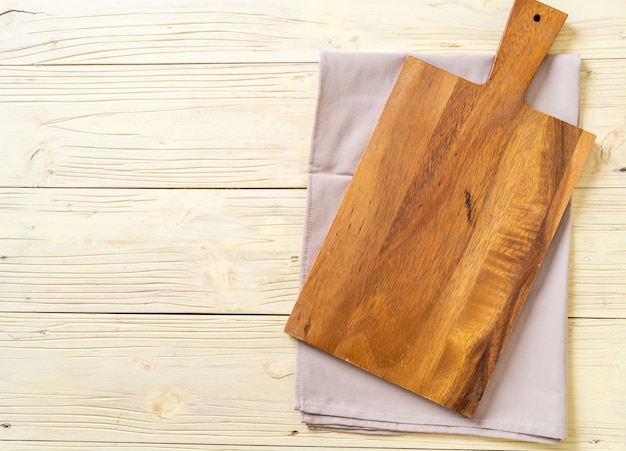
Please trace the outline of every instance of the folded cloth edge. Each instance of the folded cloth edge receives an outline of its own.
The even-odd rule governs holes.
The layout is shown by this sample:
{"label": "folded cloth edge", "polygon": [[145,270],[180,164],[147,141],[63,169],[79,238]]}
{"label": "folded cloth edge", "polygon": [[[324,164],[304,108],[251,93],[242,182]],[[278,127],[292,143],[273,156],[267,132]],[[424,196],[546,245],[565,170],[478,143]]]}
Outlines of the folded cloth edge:
{"label": "folded cloth edge", "polygon": [[[305,370],[302,366],[304,344],[298,342],[296,360],[296,375],[295,408],[302,411],[302,420],[314,429],[325,429],[359,431],[367,433],[438,432],[470,434],[485,436],[523,440],[547,443],[555,443],[566,436],[566,428],[547,431],[545,435],[519,433],[518,431],[501,431],[497,429],[486,428],[486,424],[478,428],[459,426],[425,424],[419,425],[419,430],[415,430],[410,423],[378,421],[373,421],[366,419],[350,418],[349,425],[343,416],[337,416],[321,413],[316,413],[311,402],[303,402],[302,388],[305,383],[302,378]],[[326,61],[327,55],[340,52],[322,52],[320,56],[319,89],[317,100],[315,120],[313,128],[313,138],[311,142],[311,152],[309,157],[308,190],[313,191],[317,176],[323,172],[315,168],[319,165],[317,159],[317,138],[319,131],[318,110],[320,105],[324,100],[325,91],[321,88],[325,83],[327,66]],[[307,196],[305,234],[303,241],[301,283],[305,279],[306,265],[312,263],[310,236],[310,231],[312,226],[310,212],[314,205],[312,196]],[[533,430],[538,433],[543,428],[535,424]],[[493,59],[493,55],[480,55],[480,57]],[[350,173],[342,173],[336,175],[345,176],[350,179]],[[459,56],[448,55],[443,58],[459,58]],[[479,55],[468,55],[463,57],[475,58]],[[397,426],[389,427],[390,423]],[[415,55],[419,57],[424,55]]]}

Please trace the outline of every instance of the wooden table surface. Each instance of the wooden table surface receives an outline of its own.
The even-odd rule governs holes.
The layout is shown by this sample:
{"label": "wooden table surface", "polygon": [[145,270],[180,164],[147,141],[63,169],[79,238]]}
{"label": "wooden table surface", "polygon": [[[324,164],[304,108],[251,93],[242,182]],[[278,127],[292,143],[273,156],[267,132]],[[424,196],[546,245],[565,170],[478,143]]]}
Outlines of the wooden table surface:
{"label": "wooden table surface", "polygon": [[296,298],[306,187],[306,164],[315,103],[319,50],[460,53],[494,52],[513,0],[412,1],[408,0],[233,1],[199,0],[1,0],[0,15],[0,450],[81,449],[173,450],[319,449],[626,450],[626,0],[545,0],[571,15],[551,51],[582,54],[581,125],[599,137],[575,191],[570,280],[569,334],[569,439],[558,447],[448,435],[378,436],[308,431],[293,408],[294,341],[281,331]]}

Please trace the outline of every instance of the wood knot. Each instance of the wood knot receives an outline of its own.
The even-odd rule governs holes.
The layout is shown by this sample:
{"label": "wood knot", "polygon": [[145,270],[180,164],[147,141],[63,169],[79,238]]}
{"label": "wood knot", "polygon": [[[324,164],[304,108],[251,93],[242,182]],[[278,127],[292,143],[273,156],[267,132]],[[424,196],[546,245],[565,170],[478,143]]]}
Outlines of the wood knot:
{"label": "wood knot", "polygon": [[464,203],[466,211],[467,220],[469,224],[469,225],[473,226],[474,213],[473,212],[472,197],[470,192],[466,190],[464,191],[465,197],[465,201]]}
{"label": "wood knot", "polygon": [[311,326],[311,323],[309,319],[305,325],[303,330],[304,334],[304,338],[305,337],[307,336]]}
{"label": "wood knot", "polygon": [[268,361],[264,361],[262,364],[262,368],[264,372],[274,379],[281,379],[294,374],[294,370],[291,364],[279,363],[272,363]]}
{"label": "wood knot", "polygon": [[157,399],[152,403],[152,410],[159,418],[169,417],[173,416],[176,410],[180,407],[183,402],[183,396],[180,392],[176,391],[172,391],[163,394]]}

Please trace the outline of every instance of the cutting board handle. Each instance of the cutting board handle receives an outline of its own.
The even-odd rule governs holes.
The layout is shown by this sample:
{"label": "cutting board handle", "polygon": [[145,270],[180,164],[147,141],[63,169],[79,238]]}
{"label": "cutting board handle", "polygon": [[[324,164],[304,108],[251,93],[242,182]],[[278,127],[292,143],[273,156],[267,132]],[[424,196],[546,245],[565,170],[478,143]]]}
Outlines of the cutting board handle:
{"label": "cutting board handle", "polygon": [[487,83],[509,99],[517,101],[523,101],[524,94],[555,39],[566,19],[567,14],[534,0],[516,0],[513,6],[492,67]]}

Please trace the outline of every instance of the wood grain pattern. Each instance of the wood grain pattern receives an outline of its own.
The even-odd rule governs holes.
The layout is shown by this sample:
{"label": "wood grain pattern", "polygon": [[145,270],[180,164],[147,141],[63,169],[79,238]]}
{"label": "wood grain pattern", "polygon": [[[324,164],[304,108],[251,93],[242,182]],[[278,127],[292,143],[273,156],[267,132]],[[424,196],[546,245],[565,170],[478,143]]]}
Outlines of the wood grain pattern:
{"label": "wood grain pattern", "polygon": [[[454,0],[443,2],[388,0],[384,2],[353,0],[294,2],[289,0],[232,2],[216,0],[160,0],[151,3],[144,0],[128,0],[118,3],[107,0],[92,0],[88,9],[81,0],[10,0],[1,12],[2,38],[0,42],[1,64],[21,65],[26,64],[125,64],[259,62],[315,62],[320,49],[361,51],[454,53],[494,52],[511,4],[511,0]],[[586,59],[603,57],[624,58],[626,54],[623,39],[626,22],[623,0],[602,0],[601,7],[593,7],[583,0],[551,0],[550,5],[570,13],[568,24],[557,39],[553,51],[558,53],[579,52]]]}
{"label": "wood grain pattern", "polygon": [[[72,189],[68,188],[44,189],[0,189],[0,291],[0,311],[28,312],[135,313],[139,312],[192,313],[289,314],[298,294],[298,275],[306,194],[304,190],[260,190]],[[623,207],[626,203],[626,188],[577,188],[573,197],[573,224],[570,287],[570,317],[626,318],[624,299],[626,291],[626,236]],[[122,268],[124,275],[113,278],[108,274],[120,274]]]}
{"label": "wood grain pattern", "polygon": [[[575,191],[570,281],[569,438],[558,447],[464,436],[422,434],[383,436],[307,431],[292,408],[293,376],[280,377],[295,357],[294,343],[281,333],[285,318],[267,314],[288,314],[297,295],[301,224],[306,193],[304,189],[268,189],[188,190],[184,188],[304,188],[308,146],[313,118],[319,50],[455,53],[494,52],[512,0],[357,0],[224,2],[220,0],[0,0],[0,187],[0,216],[0,449],[12,451],[53,450],[276,450],[403,449],[623,451],[625,445],[626,241],[626,63],[626,1],[549,0],[550,4],[570,14],[551,51],[582,53],[581,124],[599,137]],[[152,410],[147,390],[163,395],[176,388],[190,395],[178,409],[166,397],[162,417]],[[234,284],[228,285],[228,270],[239,274]],[[85,312],[69,315],[51,312]]]}
{"label": "wood grain pattern", "polygon": [[297,338],[469,417],[473,415],[545,254],[596,136],[524,105],[523,95],[567,16],[533,0],[517,0],[514,5],[487,83],[479,86],[416,59],[408,57],[359,164],[326,239],[306,281],[285,330]]}
{"label": "wood grain pattern", "polygon": [[[317,65],[311,63],[263,64],[84,66],[0,66],[0,118],[7,127],[0,136],[3,163],[0,167],[0,186],[67,187],[162,187],[207,188],[240,187],[305,187],[307,157],[315,104]],[[585,60],[581,72],[582,125],[598,135],[598,141],[577,186],[621,186],[626,178],[626,137],[626,60]]]}
{"label": "wood grain pattern", "polygon": [[[92,442],[111,443],[143,444],[143,449],[159,449],[173,443],[181,449],[194,444],[210,449],[227,449],[231,446],[253,446],[325,449],[370,449],[549,450],[555,446],[453,435],[411,434],[392,436],[306,431],[292,405],[295,341],[282,333],[285,316],[183,315],[5,314],[0,315],[0,423],[11,427],[0,427],[0,449],[11,449],[12,441],[26,441],[20,449],[55,448],[55,442],[76,441],[78,449],[92,449]],[[623,320],[578,319],[569,321],[570,356],[575,364],[570,366],[570,438],[556,449],[571,451],[588,450],[622,451],[626,416],[622,402],[626,396],[623,378],[626,365],[626,324]]]}
{"label": "wood grain pattern", "polygon": [[[6,187],[110,187],[209,188],[240,187],[305,188],[307,158],[315,105],[317,65],[312,63],[276,63],[259,65],[239,64],[194,65],[26,66],[0,66],[0,119],[6,126],[0,137],[3,163],[0,167],[0,185]],[[621,187],[626,178],[626,134],[626,60],[584,60],[581,70],[581,124],[599,137],[578,183],[579,187]]]}
{"label": "wood grain pattern", "polygon": [[13,186],[180,187],[279,187],[304,186],[316,77],[311,74],[311,65],[300,68],[278,64],[267,66],[240,65],[189,66],[65,67],[43,68],[5,67],[0,70],[0,100],[3,106],[1,114],[6,128],[0,137],[4,163],[0,168],[0,184]]}
{"label": "wood grain pattern", "polygon": [[573,221],[570,263],[569,314],[573,317],[587,317],[626,318],[626,256],[626,233],[624,209],[626,198],[616,189],[576,189],[573,198]]}
{"label": "wood grain pattern", "polygon": [[299,190],[144,190],[0,189],[0,309],[7,311],[89,311],[93,312],[288,313],[297,294],[299,264],[305,197]]}

